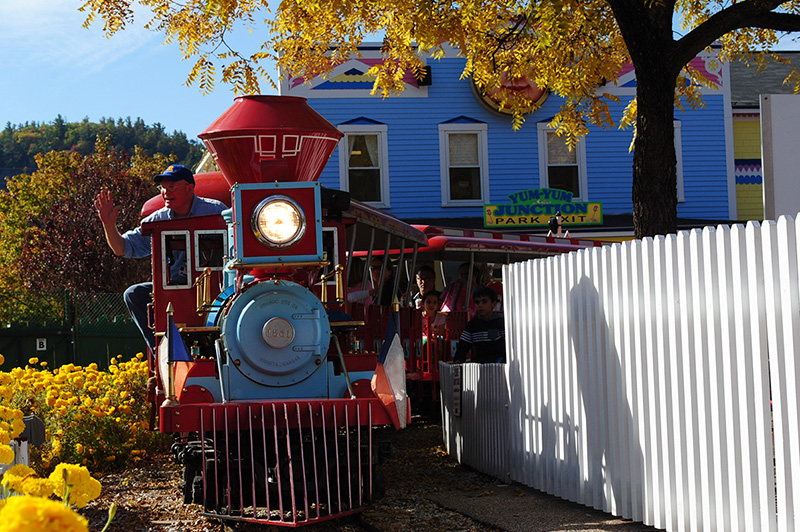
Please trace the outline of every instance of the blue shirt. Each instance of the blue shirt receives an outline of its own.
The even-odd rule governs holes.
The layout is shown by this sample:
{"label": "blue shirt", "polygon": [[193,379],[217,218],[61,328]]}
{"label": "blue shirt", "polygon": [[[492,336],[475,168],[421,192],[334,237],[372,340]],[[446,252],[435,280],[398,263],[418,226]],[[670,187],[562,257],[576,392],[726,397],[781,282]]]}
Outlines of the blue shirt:
{"label": "blue shirt", "polygon": [[[127,258],[143,258],[151,255],[151,237],[142,235],[141,226],[122,234],[125,244],[123,256]],[[195,196],[189,214],[185,217],[219,214],[228,207],[216,200]],[[142,223],[178,218],[171,209],[164,207],[143,218]]]}

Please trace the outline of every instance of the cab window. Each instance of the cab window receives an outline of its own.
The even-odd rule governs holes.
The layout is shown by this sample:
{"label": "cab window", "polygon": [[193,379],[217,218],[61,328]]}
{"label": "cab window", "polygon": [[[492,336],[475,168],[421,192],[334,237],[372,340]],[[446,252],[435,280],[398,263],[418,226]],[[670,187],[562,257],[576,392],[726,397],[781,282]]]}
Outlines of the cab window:
{"label": "cab window", "polygon": [[187,270],[187,265],[190,264],[191,254],[189,242],[189,231],[166,231],[162,233],[162,281],[164,288],[185,288],[190,287],[192,282]]}
{"label": "cab window", "polygon": [[226,245],[226,232],[223,230],[216,230],[212,231],[195,231],[195,269],[200,272],[208,268],[212,270],[222,270],[224,266]]}

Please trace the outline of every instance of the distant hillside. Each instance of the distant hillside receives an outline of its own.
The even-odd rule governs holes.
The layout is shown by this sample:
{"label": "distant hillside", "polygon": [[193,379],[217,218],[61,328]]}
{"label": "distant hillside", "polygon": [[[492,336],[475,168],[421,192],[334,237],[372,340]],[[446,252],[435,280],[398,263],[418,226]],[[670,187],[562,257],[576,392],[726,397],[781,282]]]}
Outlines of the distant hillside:
{"label": "distant hillside", "polygon": [[198,141],[188,139],[185,133],[176,131],[168,134],[160,123],[148,126],[139,117],[133,122],[130,117],[123,119],[102,118],[99,123],[89,122],[87,118],[80,122],[67,122],[60,115],[52,122],[47,124],[27,123],[13,126],[9,121],[0,134],[0,186],[5,187],[5,178],[21,174],[30,174],[36,170],[34,155],[51,151],[75,151],[85,156],[93,151],[96,137],[100,135],[109,137],[114,148],[133,154],[137,145],[149,155],[160,153],[173,156],[173,161],[193,168],[202,159],[203,147]]}

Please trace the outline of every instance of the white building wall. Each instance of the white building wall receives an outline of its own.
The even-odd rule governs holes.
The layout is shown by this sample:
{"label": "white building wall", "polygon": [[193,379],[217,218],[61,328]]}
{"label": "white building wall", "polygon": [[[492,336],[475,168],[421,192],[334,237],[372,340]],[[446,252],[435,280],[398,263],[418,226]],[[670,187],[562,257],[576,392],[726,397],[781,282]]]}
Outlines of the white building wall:
{"label": "white building wall", "polygon": [[764,196],[764,214],[766,219],[776,219],[782,215],[795,216],[800,210],[800,151],[798,141],[800,137],[800,95],[788,94],[760,95],[761,116],[763,184]]}

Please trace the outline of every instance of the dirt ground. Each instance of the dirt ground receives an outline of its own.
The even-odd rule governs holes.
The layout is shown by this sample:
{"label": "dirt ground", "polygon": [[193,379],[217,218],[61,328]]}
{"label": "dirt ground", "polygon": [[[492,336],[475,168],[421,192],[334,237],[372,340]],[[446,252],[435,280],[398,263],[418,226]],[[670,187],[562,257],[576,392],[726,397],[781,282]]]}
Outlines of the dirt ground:
{"label": "dirt ground", "polygon": [[[512,531],[610,530],[622,532],[649,531],[655,529],[613,518],[608,515],[517,485],[509,485],[460,465],[444,451],[440,424],[416,420],[409,428],[399,431],[387,428],[375,429],[374,439],[390,449],[378,469],[387,479],[387,495],[367,509],[359,519],[337,520],[305,527],[310,532],[416,532],[473,532]],[[99,477],[104,489],[100,497],[80,512],[89,519],[91,532],[99,532],[104,526],[109,505],[115,502],[119,508],[110,530],[129,532],[220,532],[228,530],[223,523],[201,515],[199,505],[183,505],[180,489],[181,472],[169,453],[165,452],[153,456],[124,471]],[[279,527],[251,527],[240,530],[275,530]]]}

